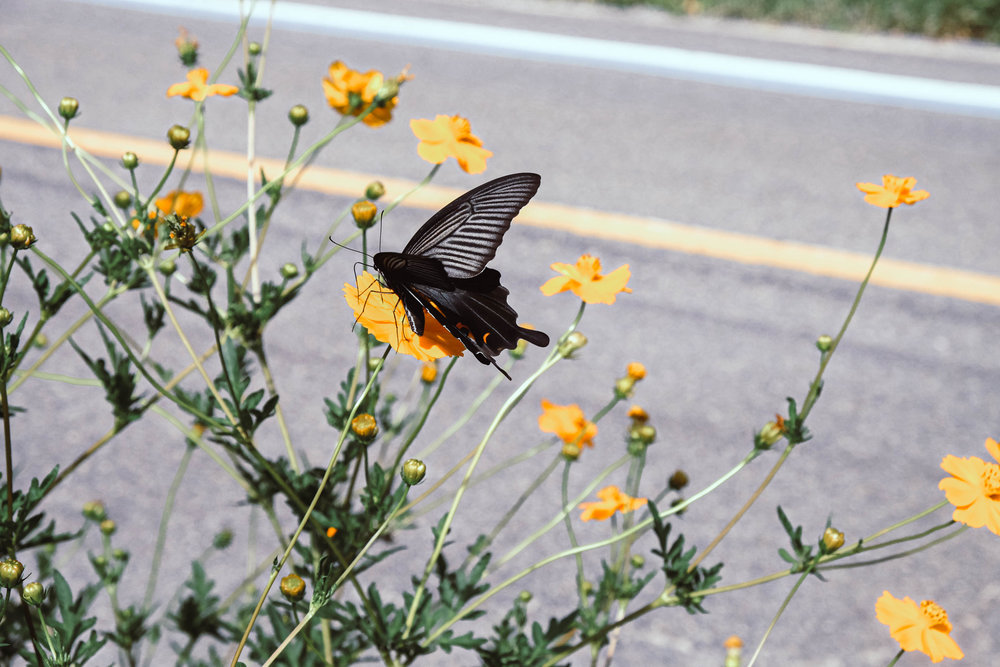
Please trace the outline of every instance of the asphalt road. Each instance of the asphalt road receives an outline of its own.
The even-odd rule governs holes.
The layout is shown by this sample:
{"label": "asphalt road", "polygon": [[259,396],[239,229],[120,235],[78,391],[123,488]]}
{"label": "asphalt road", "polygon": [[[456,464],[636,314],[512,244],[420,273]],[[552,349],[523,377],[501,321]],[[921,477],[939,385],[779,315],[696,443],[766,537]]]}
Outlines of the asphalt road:
{"label": "asphalt road", "polygon": [[[651,450],[644,486],[653,496],[676,467],[686,469],[696,490],[712,482],[748,452],[753,431],[785,407],[785,396],[802,397],[816,367],[815,337],[836,331],[850,307],[856,283],[778,267],[767,257],[737,262],[663,249],[645,238],[638,216],[859,254],[875,251],[884,214],[863,203],[855,181],[878,181],[883,173],[915,176],[932,197],[895,213],[886,258],[997,276],[998,119],[985,112],[931,111],[897,100],[861,101],[762,88],[751,78],[735,86],[602,64],[599,49],[585,66],[517,53],[517,38],[506,55],[394,40],[352,39],[317,23],[307,29],[278,29],[272,34],[265,76],[275,95],[259,108],[258,154],[281,159],[288,148],[287,108],[303,102],[313,113],[306,137],[320,137],[336,120],[323,101],[319,82],[331,60],[392,73],[409,64],[412,75],[390,126],[347,133],[318,158],[316,165],[416,182],[426,174],[406,120],[460,112],[494,154],[484,177],[468,176],[449,162],[435,182],[464,190],[501,173],[528,170],[543,174],[537,201],[619,214],[617,242],[542,226],[514,225],[495,259],[521,318],[557,336],[577,312],[572,296],[542,297],[549,264],[594,252],[609,269],[629,263],[633,293],[588,309],[582,327],[590,342],[575,362],[562,364],[533,390],[487,452],[491,463],[540,441],[535,422],[541,397],[597,411],[628,362],[641,360],[650,371],[634,399],[652,413],[660,440]],[[797,450],[767,491],[713,556],[725,562],[723,585],[782,569],[776,550],[786,544],[774,510],[779,503],[812,540],[830,516],[851,542],[939,502],[940,459],[947,454],[987,458],[982,441],[1000,434],[998,305],[873,285],[827,374],[825,391],[809,424],[815,439]],[[166,86],[184,78],[171,44],[181,23],[199,39],[207,68],[220,61],[235,30],[234,22],[48,0],[4,0],[0,39],[50,104],[69,94],[81,100],[80,127],[157,140],[171,124],[188,122],[190,103],[163,97]],[[1000,48],[897,37],[844,35],[769,26],[674,18],[574,3],[368,2],[325,5],[583,38],[1000,87]],[[998,538],[979,530],[901,561],[831,572],[826,583],[808,580],[777,624],[758,665],[882,665],[892,659],[895,644],[874,617],[874,602],[886,588],[898,597],[933,598],[947,609],[968,665],[990,665],[997,650]],[[340,288],[351,276],[350,259],[326,264],[323,284],[295,304],[273,325],[268,349],[296,443],[314,464],[326,460],[333,437],[321,416],[322,396],[333,395],[352,354]],[[46,509],[74,525],[82,500],[101,497],[119,524],[118,542],[145,568],[163,498],[183,449],[180,435],[149,419],[122,434],[55,493]],[[615,664],[721,665],[723,639],[737,633],[752,647],[761,639],[791,579],[707,600],[707,617],[666,609],[641,619],[619,638]],[[202,456],[183,483],[158,592],[164,600],[180,587],[191,561],[223,525],[236,530],[238,547],[208,563],[225,596],[244,562],[239,545],[253,532],[240,493]],[[38,475],[70,460],[111,426],[100,392],[32,380],[13,395],[29,412],[15,421],[18,475]],[[54,150],[8,139],[0,143],[3,203],[34,228],[49,254],[69,261],[85,254],[69,210],[86,213]],[[344,199],[305,189],[288,199],[263,272],[297,259],[301,241],[318,242]],[[688,511],[678,526],[692,545],[704,546],[760,482],[777,455],[764,458]],[[492,524],[538,468],[530,464],[507,473],[500,488],[473,494],[459,518],[456,545]],[[566,613],[573,586],[571,569],[554,566],[525,581],[538,621]],[[245,143],[244,105],[223,99],[208,106],[209,142],[218,149],[241,151]],[[491,370],[465,360],[456,371],[430,434],[436,434],[491,377]],[[579,487],[621,453],[622,410],[609,416],[576,471]],[[559,491],[549,487],[509,533],[511,546],[555,512]],[[384,247],[399,248],[427,212],[403,208],[385,225]],[[426,458],[431,476],[452,466],[484,429],[473,426],[463,439]],[[45,369],[83,377],[84,366],[68,351]],[[14,285],[5,297],[15,310],[34,307],[28,287]],[[221,178],[222,201],[237,206],[244,186]],[[537,557],[566,547],[558,530],[532,553]],[[425,526],[410,546],[421,563],[430,540]],[[383,572],[385,589],[405,585],[407,572]],[[9,67],[2,67],[0,84],[25,95]],[[146,572],[137,570],[124,584],[141,590]],[[600,540],[606,527],[586,525],[583,537]],[[0,99],[0,115],[20,116],[10,102]],[[281,451],[276,432],[269,434],[268,451]],[[85,573],[80,557],[61,566]],[[500,576],[532,562],[522,556]],[[79,333],[80,341],[96,342],[94,330]]]}

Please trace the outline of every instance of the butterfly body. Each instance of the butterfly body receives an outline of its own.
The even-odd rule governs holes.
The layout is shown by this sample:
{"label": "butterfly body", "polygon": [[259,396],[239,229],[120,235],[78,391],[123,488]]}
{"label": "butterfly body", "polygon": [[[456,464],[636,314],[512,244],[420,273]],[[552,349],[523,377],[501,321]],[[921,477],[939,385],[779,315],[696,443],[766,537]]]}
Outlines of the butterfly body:
{"label": "butterfly body", "polygon": [[550,339],[542,332],[521,327],[516,324],[517,313],[507,302],[508,290],[500,284],[500,272],[485,266],[493,257],[514,217],[535,193],[540,183],[538,174],[520,173],[495,179],[462,195],[433,216],[417,231],[401,252],[380,252],[374,255],[373,262],[384,282],[401,300],[411,328],[419,337],[424,331],[425,309],[484,364],[492,364],[509,377],[496,363],[494,357],[505,349],[513,349],[521,338],[544,348]]}

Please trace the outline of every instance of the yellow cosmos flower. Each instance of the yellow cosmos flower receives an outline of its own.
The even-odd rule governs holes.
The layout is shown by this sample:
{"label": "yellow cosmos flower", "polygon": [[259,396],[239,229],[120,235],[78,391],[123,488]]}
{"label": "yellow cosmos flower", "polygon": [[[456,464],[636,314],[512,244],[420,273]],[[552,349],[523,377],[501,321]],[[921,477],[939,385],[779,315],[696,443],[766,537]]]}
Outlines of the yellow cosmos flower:
{"label": "yellow cosmos flower", "polygon": [[166,97],[181,96],[196,101],[203,101],[206,97],[215,95],[230,96],[238,92],[239,88],[233,85],[221,84],[206,84],[210,74],[206,68],[196,68],[188,71],[186,82],[173,84],[167,89]]}
{"label": "yellow cosmos flower", "polygon": [[155,201],[156,208],[165,216],[171,213],[176,213],[180,216],[186,218],[192,218],[198,215],[204,209],[204,203],[203,196],[198,192],[186,192],[179,190],[174,190]]}
{"label": "yellow cosmos flower", "polygon": [[387,343],[397,352],[415,357],[421,361],[430,361],[447,356],[462,356],[465,346],[431,316],[425,313],[425,328],[422,336],[415,335],[410,327],[402,302],[395,294],[380,284],[372,274],[364,272],[356,285],[344,284],[345,299],[354,312],[358,322],[380,341]]}
{"label": "yellow cosmos flower", "polygon": [[872,183],[856,183],[858,189],[866,193],[865,202],[883,208],[893,208],[903,204],[911,205],[929,197],[929,193],[924,190],[912,190],[917,180],[913,177],[899,178],[887,173],[883,178],[883,184],[879,185]]}
{"label": "yellow cosmos flower", "polygon": [[[939,482],[939,488],[945,492],[947,500],[955,506],[952,518],[956,521],[974,528],[985,526],[995,534],[1000,535],[1000,465],[983,461],[979,457],[960,458],[949,454],[942,460],[941,467],[952,476]],[[986,438],[985,447],[995,460],[1000,461],[1000,444],[992,438]]]}
{"label": "yellow cosmos flower", "polygon": [[597,425],[587,420],[579,406],[574,404],[564,406],[556,405],[542,398],[541,405],[543,412],[538,421],[539,427],[543,432],[554,433],[567,444],[574,444],[580,447],[593,447],[593,438],[597,435]]}
{"label": "yellow cosmos flower", "polygon": [[630,293],[631,289],[626,286],[630,278],[630,270],[627,264],[606,275],[600,275],[601,266],[599,258],[588,255],[582,255],[575,265],[554,262],[550,267],[563,275],[552,278],[541,286],[541,291],[548,296],[570,290],[586,303],[600,303],[613,304],[618,293]]}
{"label": "yellow cosmos flower", "polygon": [[605,520],[609,518],[616,512],[630,512],[647,504],[648,498],[633,498],[624,493],[616,486],[611,485],[596,492],[601,501],[580,503],[579,508],[583,510],[580,517],[582,521],[599,520]]}
{"label": "yellow cosmos flower", "polygon": [[[338,60],[330,65],[327,76],[322,81],[323,92],[329,106],[343,115],[360,116],[375,100],[385,83],[385,78],[381,72],[373,70],[363,73],[353,70]],[[362,121],[370,127],[380,127],[391,120],[392,112],[398,101],[398,96],[394,95],[381,101]],[[404,72],[394,81],[401,83],[411,77]]]}
{"label": "yellow cosmos flower", "polygon": [[900,600],[893,597],[888,591],[884,591],[882,596],[876,601],[876,614],[879,621],[889,627],[891,636],[899,642],[901,648],[906,651],[919,651],[925,653],[935,663],[940,662],[944,657],[959,660],[965,656],[955,641],[949,636],[952,629],[945,610],[929,599],[921,602],[919,606],[909,597]]}
{"label": "yellow cosmos flower", "polygon": [[424,119],[414,119],[410,121],[411,130],[420,141],[418,152],[421,158],[433,164],[441,164],[449,157],[454,157],[465,172],[472,174],[482,173],[486,167],[486,160],[494,154],[490,151],[482,148],[482,141],[471,133],[471,127],[468,120],[460,116],[437,115],[434,120]]}

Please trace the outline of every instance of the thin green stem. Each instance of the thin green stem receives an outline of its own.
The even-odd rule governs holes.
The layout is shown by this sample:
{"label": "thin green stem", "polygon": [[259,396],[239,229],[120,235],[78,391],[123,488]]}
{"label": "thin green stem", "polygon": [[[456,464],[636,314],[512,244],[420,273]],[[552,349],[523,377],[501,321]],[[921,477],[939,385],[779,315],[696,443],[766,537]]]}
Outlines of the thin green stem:
{"label": "thin green stem", "polygon": [[806,571],[801,573],[789,593],[786,595],[757,646],[755,651],[748,662],[747,667],[752,667],[755,663],[762,650],[765,643],[793,597],[811,572]]}
{"label": "thin green stem", "polygon": [[194,450],[194,446],[188,445],[185,449],[167,493],[162,511],[152,558],[149,577],[143,601],[142,609],[147,610],[151,608],[152,602],[161,565],[164,547],[166,543],[167,529],[180,486],[188,468]]}

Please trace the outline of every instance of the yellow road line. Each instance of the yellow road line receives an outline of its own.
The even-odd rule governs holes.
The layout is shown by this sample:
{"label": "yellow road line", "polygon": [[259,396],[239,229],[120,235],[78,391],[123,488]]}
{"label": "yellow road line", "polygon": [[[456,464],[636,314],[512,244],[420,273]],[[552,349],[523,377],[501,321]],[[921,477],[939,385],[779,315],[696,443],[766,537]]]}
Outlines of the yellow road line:
{"label": "yellow road line", "polygon": [[[772,239],[682,224],[649,217],[641,217],[536,201],[528,205],[517,219],[519,223],[588,237],[612,240],[753,265],[767,266],[857,282],[862,279],[871,262],[871,256],[826,247]],[[885,258],[880,261],[871,284],[1000,306],[1000,276]],[[134,151],[144,163],[164,165],[172,158],[172,151],[165,140],[155,140],[75,127],[70,135],[81,147],[96,156],[118,158],[126,151]],[[359,197],[371,180],[382,180],[390,198],[412,189],[414,182],[311,165],[300,177],[298,186],[305,189],[345,197]],[[52,133],[29,120],[0,115],[0,140],[57,148],[60,142]],[[209,152],[209,162],[214,175],[240,179],[247,177],[246,156],[233,152],[214,150]],[[404,205],[429,210],[437,210],[460,194],[460,190],[430,184],[407,199]],[[282,160],[258,159],[258,168],[273,176],[283,170]],[[194,157],[194,170],[202,170],[200,154]]]}

